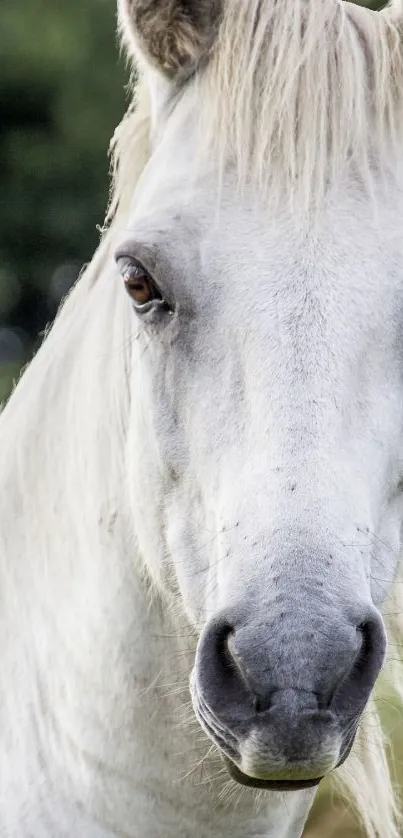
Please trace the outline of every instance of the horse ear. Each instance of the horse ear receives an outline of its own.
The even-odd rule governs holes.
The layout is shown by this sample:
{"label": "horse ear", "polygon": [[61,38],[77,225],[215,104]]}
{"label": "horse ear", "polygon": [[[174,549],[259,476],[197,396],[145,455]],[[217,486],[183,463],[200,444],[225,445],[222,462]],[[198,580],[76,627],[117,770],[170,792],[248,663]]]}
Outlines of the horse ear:
{"label": "horse ear", "polygon": [[136,58],[143,58],[169,79],[176,81],[188,77],[207,57],[216,37],[221,9],[221,0],[119,0],[119,22],[124,40]]}

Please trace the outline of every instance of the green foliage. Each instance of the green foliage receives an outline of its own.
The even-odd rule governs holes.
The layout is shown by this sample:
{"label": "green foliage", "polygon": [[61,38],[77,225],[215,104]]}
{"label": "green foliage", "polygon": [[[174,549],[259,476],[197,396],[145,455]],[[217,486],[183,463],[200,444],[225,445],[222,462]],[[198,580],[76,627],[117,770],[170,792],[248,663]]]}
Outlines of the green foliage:
{"label": "green foliage", "polygon": [[[98,239],[96,225],[102,223],[108,196],[108,167],[107,150],[110,137],[124,110],[125,67],[119,56],[115,36],[115,0],[71,0],[67,3],[57,3],[51,0],[20,0],[2,7],[0,43],[0,98],[2,115],[0,125],[0,329],[4,339],[4,325],[11,326],[29,354],[31,341],[53,316],[60,298],[83,262],[90,259]],[[9,360],[9,344],[0,338],[0,361]],[[10,352],[18,354],[17,342]]]}

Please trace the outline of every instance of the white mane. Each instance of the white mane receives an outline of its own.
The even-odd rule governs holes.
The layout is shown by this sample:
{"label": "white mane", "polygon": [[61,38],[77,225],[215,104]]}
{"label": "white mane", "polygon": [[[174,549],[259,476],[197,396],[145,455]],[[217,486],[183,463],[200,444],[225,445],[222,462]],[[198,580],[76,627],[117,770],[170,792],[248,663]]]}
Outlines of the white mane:
{"label": "white mane", "polygon": [[[393,7],[379,14],[333,0],[272,0],[255,0],[251,3],[229,2],[211,62],[195,82],[205,87],[205,109],[201,115],[206,145],[215,147],[223,165],[231,157],[236,164],[241,185],[251,175],[275,200],[284,189],[308,207],[322,200],[329,184],[341,176],[348,161],[353,161],[358,175],[371,187],[375,161],[393,161],[403,142],[403,58]],[[136,184],[149,155],[150,114],[146,91],[139,85],[140,107],[130,108],[114,139],[114,186],[108,222],[99,250],[63,307],[51,331],[0,420],[4,453],[18,439],[19,467],[9,465],[7,454],[2,455],[1,481],[11,487],[4,503],[0,535],[0,555],[8,556],[9,529],[18,508],[27,539],[34,533],[44,564],[49,560],[48,532],[60,526],[60,504],[65,509],[70,528],[74,528],[74,547],[84,557],[96,548],[100,515],[113,517],[125,467],[123,457],[130,402],[129,380],[131,328],[124,297],[114,285],[111,254],[116,228],[124,225]],[[346,765],[335,773],[336,782],[366,828],[369,838],[399,838],[395,803],[375,698],[365,713],[354,750]],[[403,699],[403,673],[400,664],[389,670],[395,692]],[[390,657],[395,660],[401,629],[395,624],[396,637],[390,629]],[[396,585],[391,611],[401,613],[403,602]]]}
{"label": "white mane", "polygon": [[231,158],[235,163],[241,185],[250,178],[263,189],[272,206],[285,194],[310,213],[321,204],[329,186],[343,177],[347,164],[354,164],[355,171],[371,191],[373,178],[383,166],[396,172],[396,160],[401,158],[403,146],[403,56],[401,48],[401,19],[395,23],[397,4],[380,13],[338,0],[295,0],[291,2],[256,0],[250,3],[234,0],[228,3],[218,40],[202,82],[208,89],[203,98],[202,133],[206,150],[216,148],[222,167]]}

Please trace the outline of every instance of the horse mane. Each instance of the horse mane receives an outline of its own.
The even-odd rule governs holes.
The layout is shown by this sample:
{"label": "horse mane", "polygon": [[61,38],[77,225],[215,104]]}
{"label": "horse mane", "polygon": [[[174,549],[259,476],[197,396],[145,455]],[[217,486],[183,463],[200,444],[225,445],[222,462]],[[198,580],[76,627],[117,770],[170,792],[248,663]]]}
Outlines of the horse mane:
{"label": "horse mane", "polygon": [[[370,195],[374,194],[379,177],[397,176],[403,153],[403,65],[401,0],[395,0],[379,13],[342,0],[251,0],[232,0],[225,3],[222,22],[208,62],[193,78],[193,85],[200,88],[198,153],[202,162],[215,156],[219,185],[229,162],[234,168],[241,191],[249,181],[265,196],[271,211],[283,204],[285,198],[313,218],[334,184],[341,182],[347,173],[353,173]],[[139,78],[133,103],[115,135],[112,146],[114,165],[112,197],[108,219],[112,218],[118,206],[124,207],[132,200],[134,187],[149,154],[150,108],[145,84]]]}
{"label": "horse mane", "polygon": [[264,192],[272,208],[286,197],[310,214],[321,205],[329,187],[343,179],[349,164],[371,193],[380,166],[396,175],[397,160],[401,160],[403,152],[403,60],[400,0],[382,12],[376,12],[339,0],[251,0],[232,0],[227,3],[218,39],[201,82],[208,85],[208,93],[200,98],[203,108],[201,137],[211,160],[211,149],[215,148],[221,169],[233,160],[241,187],[250,180]]}
{"label": "horse mane", "polygon": [[[200,99],[200,154],[215,148],[221,175],[229,159],[236,167],[240,188],[251,178],[274,201],[280,201],[285,192],[308,209],[320,204],[331,184],[342,177],[347,164],[353,164],[357,174],[372,191],[375,162],[393,165],[403,146],[403,51],[395,4],[379,14],[336,0],[250,0],[230,0],[209,63],[190,83],[208,88]],[[50,470],[53,486],[64,486],[64,505],[75,512],[76,540],[84,557],[95,548],[101,504],[112,516],[115,490],[120,486],[123,461],[111,448],[112,426],[116,432],[115,445],[123,449],[129,413],[129,356],[130,324],[123,326],[128,308],[111,279],[111,254],[116,231],[126,222],[137,183],[150,155],[151,114],[146,85],[140,80],[133,102],[112,141],[113,179],[107,222],[98,251],[64,304],[46,340],[1,419],[5,451],[11,450],[17,427],[20,450],[17,476],[14,462],[2,468],[19,481],[18,502],[33,515],[40,516],[44,501],[39,490]],[[346,764],[329,781],[353,809],[369,838],[400,838],[399,818],[375,696],[371,700],[361,722],[355,746]],[[403,671],[400,663],[394,663],[403,631],[396,615],[388,623],[390,662],[381,682],[389,681],[403,704]],[[403,611],[401,585],[395,583],[390,610],[399,616]],[[76,486],[81,485],[86,503],[92,503],[93,531],[77,497]],[[71,442],[64,440],[63,462],[58,463],[59,426],[69,430]],[[59,527],[57,504],[48,504],[46,526]],[[41,470],[38,476],[38,469],[38,425],[41,432]],[[104,381],[111,382],[109,398],[104,400]],[[15,516],[12,511],[4,517],[8,526]],[[0,531],[0,543],[8,541],[8,533]],[[111,346],[105,348],[105,329]],[[62,386],[64,407],[59,407]],[[38,534],[41,529],[39,518],[35,527]]]}

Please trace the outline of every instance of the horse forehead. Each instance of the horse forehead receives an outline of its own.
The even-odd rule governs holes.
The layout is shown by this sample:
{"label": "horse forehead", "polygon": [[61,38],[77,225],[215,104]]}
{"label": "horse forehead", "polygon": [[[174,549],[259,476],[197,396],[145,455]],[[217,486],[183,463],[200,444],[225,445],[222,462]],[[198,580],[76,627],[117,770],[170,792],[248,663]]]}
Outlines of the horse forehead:
{"label": "horse forehead", "polygon": [[[232,296],[240,289],[249,299],[260,298],[260,310],[265,309],[264,301],[275,298],[277,317],[286,317],[294,312],[286,307],[294,301],[296,307],[305,302],[328,313],[348,304],[343,313],[344,318],[358,321],[369,316],[373,309],[372,327],[376,326],[379,302],[382,301],[383,313],[391,314],[401,309],[403,301],[403,242],[393,241],[393,232],[388,218],[375,225],[362,212],[359,202],[351,206],[351,195],[342,196],[319,231],[301,232],[295,226],[292,219],[270,218],[260,200],[252,192],[241,200],[230,177],[223,185],[220,197],[212,173],[193,181],[188,169],[188,179],[177,176],[174,168],[170,168],[167,177],[160,178],[161,160],[157,160],[144,183],[143,200],[138,200],[131,224],[133,238],[166,253],[174,272],[176,265],[187,274],[186,281],[192,294],[205,296],[214,288],[215,296],[220,287],[231,294],[227,299],[229,309]],[[185,173],[183,160],[178,166],[181,176]],[[350,201],[350,212],[344,208]]]}
{"label": "horse forehead", "polygon": [[[327,207],[325,219],[316,230],[299,230],[289,212],[280,213],[274,218],[269,215],[264,198],[253,185],[239,193],[236,177],[230,168],[218,185],[214,161],[198,156],[197,95],[191,90],[189,96],[179,103],[160,129],[160,136],[137,191],[131,225],[136,234],[157,244],[163,239],[174,267],[176,257],[182,260],[193,251],[201,254],[204,273],[213,274],[217,283],[233,290],[248,277],[248,292],[254,297],[279,293],[298,300],[306,287],[316,288],[316,303],[322,294],[328,311],[348,298],[352,304],[344,316],[361,320],[386,299],[389,311],[400,300],[403,271],[403,244],[396,219],[403,210],[403,199],[400,191],[396,191],[396,201],[380,199],[374,207],[353,179],[338,192]],[[205,293],[205,285],[193,284],[194,294]],[[285,308],[278,304],[276,316],[285,315]]]}

